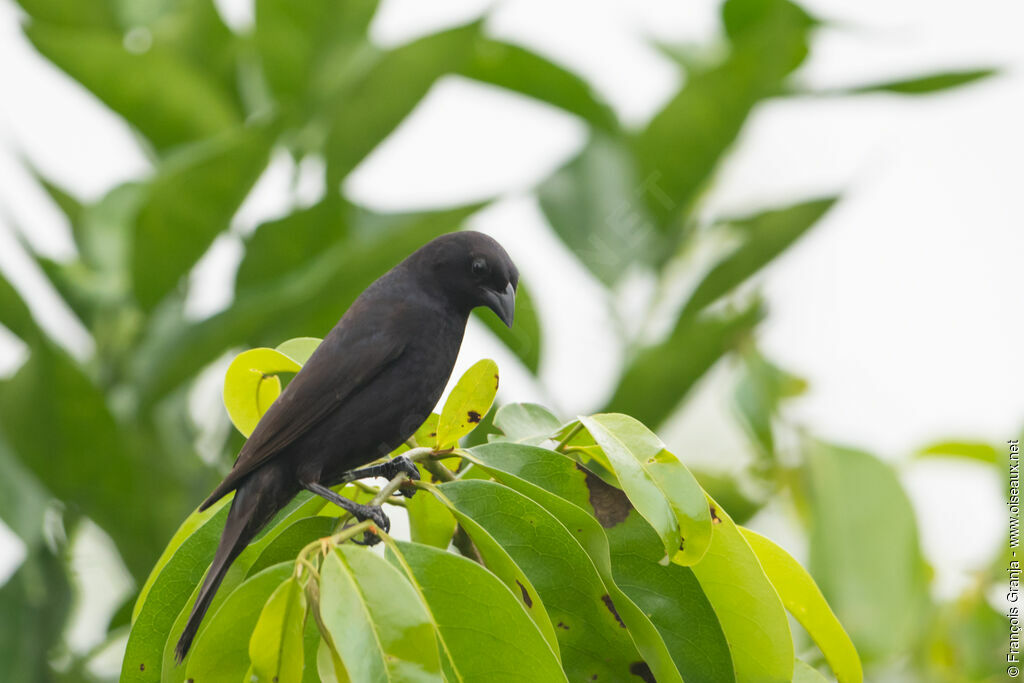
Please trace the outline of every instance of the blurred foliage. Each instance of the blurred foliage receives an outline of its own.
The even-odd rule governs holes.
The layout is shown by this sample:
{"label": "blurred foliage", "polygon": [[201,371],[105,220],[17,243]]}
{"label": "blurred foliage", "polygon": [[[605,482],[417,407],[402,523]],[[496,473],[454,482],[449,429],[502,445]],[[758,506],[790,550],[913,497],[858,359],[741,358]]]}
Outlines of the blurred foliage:
{"label": "blurred foliage", "polygon": [[[540,182],[535,191],[552,229],[613,296],[627,274],[650,274],[664,297],[674,300],[672,272],[706,244],[729,244],[708,267],[692,273],[698,282],[662,335],[615,329],[629,344],[620,379],[605,405],[656,428],[685,411],[688,398],[710,368],[724,363],[739,367],[736,419],[750,433],[751,465],[744,473],[696,472],[697,479],[742,522],[778,496],[793,503],[808,531],[812,571],[860,649],[869,672],[897,669],[920,681],[996,679],[987,635],[1006,623],[980,596],[1000,572],[991,572],[961,604],[936,604],[931,597],[913,515],[894,471],[873,456],[805,439],[779,439],[792,432],[779,416],[779,405],[803,386],[757,353],[755,331],[765,312],[750,285],[756,273],[815,224],[837,199],[819,196],[751,216],[700,219],[702,199],[753,110],[766,100],[802,94],[789,77],[806,60],[818,20],[788,0],[727,0],[722,7],[723,36],[694,60],[676,46],[660,46],[687,71],[684,84],[644,127],[627,128],[584,80],[541,55],[488,36],[485,19],[385,49],[369,41],[367,29],[377,9],[374,0],[255,0],[255,26],[241,35],[225,24],[211,0],[20,0],[25,34],[38,51],[126,120],[153,163],[152,172],[86,203],[40,175],[40,184],[68,218],[78,255],[65,263],[32,256],[91,336],[96,351],[78,361],[39,328],[20,294],[0,277],[0,321],[30,349],[26,363],[0,385],[0,516],[27,546],[26,560],[0,591],[2,644],[0,680],[82,680],[95,653],[69,652],[66,643],[69,595],[66,537],[86,517],[108,533],[139,588],[178,524],[218,481],[241,442],[227,430],[204,430],[189,416],[189,392],[202,371],[235,347],[271,346],[288,337],[324,334],[368,283],[423,242],[457,227],[483,204],[404,214],[379,214],[343,195],[341,181],[405,119],[439,78],[455,74],[542,101],[578,117],[591,132],[579,156]],[[184,314],[190,271],[218,236],[230,234],[230,221],[277,149],[297,160],[323,159],[326,195],[247,234],[231,305],[200,321]],[[520,305],[514,331],[493,330],[530,372],[538,372],[546,333],[532,305]],[[874,92],[910,96],[942,91],[989,75],[976,69],[822,94],[847,97]],[[109,624],[104,644],[124,635],[134,595]],[[650,572],[634,576],[637,590],[664,580]],[[247,589],[266,597],[274,582],[266,578]],[[219,454],[213,461],[196,456],[200,441]],[[580,443],[580,457],[599,456],[594,444]],[[984,460],[984,449],[964,447],[966,456]],[[510,427],[490,413],[481,424]]]}

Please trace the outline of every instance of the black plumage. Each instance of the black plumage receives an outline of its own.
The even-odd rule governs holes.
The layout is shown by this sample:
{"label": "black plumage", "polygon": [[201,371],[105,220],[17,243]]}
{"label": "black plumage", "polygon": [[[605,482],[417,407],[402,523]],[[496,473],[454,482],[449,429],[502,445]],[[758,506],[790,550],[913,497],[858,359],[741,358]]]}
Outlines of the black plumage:
{"label": "black plumage", "polygon": [[[239,454],[232,470],[201,506],[203,510],[231,491],[236,491],[217,550],[175,652],[179,662],[185,658],[204,615],[229,566],[256,534],[304,488],[351,510],[358,518],[371,518],[386,528],[388,523],[379,508],[358,505],[339,496],[328,488],[343,482],[353,469],[386,455],[411,436],[435,406],[452,372],[471,309],[486,305],[511,327],[519,272],[500,244],[479,232],[465,231],[443,235],[429,242],[375,281],[359,296],[264,415]],[[395,469],[415,467],[393,461]]]}

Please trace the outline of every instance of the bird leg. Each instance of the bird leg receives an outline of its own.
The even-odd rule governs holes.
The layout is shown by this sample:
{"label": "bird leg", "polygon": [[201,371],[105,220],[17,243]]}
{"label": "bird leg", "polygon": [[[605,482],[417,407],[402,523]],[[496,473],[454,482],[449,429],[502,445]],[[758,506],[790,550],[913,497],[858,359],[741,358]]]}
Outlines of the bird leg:
{"label": "bird leg", "polygon": [[[390,530],[390,521],[379,505],[364,505],[343,497],[330,489],[318,483],[312,482],[303,484],[306,489],[344,509],[360,521],[371,520],[377,527],[386,532]],[[364,534],[363,544],[372,545],[380,541],[379,537],[367,530]]]}
{"label": "bird leg", "polygon": [[[343,475],[342,483],[348,483],[360,479],[377,476],[391,479],[400,473],[405,472],[411,480],[420,480],[420,475],[417,467],[407,456],[401,455],[382,463],[350,471]],[[406,497],[412,497],[416,489],[404,489],[399,489],[399,493]]]}

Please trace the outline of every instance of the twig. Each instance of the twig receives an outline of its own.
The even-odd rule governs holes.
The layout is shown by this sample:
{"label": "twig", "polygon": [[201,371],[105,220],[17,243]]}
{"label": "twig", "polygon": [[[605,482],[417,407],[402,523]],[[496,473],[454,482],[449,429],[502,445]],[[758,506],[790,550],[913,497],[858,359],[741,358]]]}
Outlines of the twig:
{"label": "twig", "polygon": [[381,488],[369,505],[378,506],[389,500],[392,495],[400,488],[402,484],[409,480],[407,472],[399,472],[396,476],[389,480],[387,484]]}
{"label": "twig", "polygon": [[558,444],[555,449],[557,452],[566,452],[567,444],[582,430],[583,426],[581,422],[577,422],[575,426],[570,431]]}
{"label": "twig", "polygon": [[403,453],[400,455],[403,455],[413,462],[422,462],[431,458],[434,454],[434,450],[428,447],[417,447]]}
{"label": "twig", "polygon": [[[371,485],[366,484],[363,482],[358,480],[351,483],[365,493],[373,494],[375,496],[379,493],[380,489]],[[401,507],[407,507],[406,501],[402,497],[396,496],[391,496],[384,502],[390,505]]]}
{"label": "twig", "polygon": [[426,460],[420,464],[438,480],[441,481],[454,481],[456,478],[453,472],[437,460]]}

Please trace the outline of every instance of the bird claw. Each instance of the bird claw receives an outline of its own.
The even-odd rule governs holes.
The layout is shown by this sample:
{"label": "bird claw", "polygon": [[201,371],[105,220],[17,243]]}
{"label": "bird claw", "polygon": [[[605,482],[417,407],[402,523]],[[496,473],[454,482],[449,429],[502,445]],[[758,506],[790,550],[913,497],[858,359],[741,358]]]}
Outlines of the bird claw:
{"label": "bird claw", "polygon": [[422,479],[418,467],[407,456],[401,455],[394,458],[390,461],[394,468],[394,473],[392,477],[403,472],[407,474],[410,483],[404,483],[398,490],[399,494],[407,498],[411,498],[417,492],[411,482]]}
{"label": "bird claw", "polygon": [[[368,520],[372,522],[377,528],[387,533],[390,529],[390,521],[380,506],[375,506],[365,505],[353,513],[356,518],[360,522]],[[363,541],[352,540],[357,544],[370,546],[378,544],[381,539],[375,530],[366,530],[363,536]]]}

